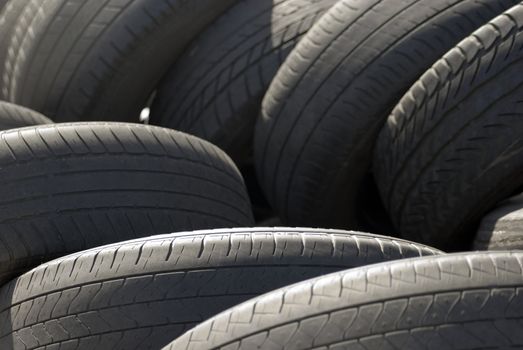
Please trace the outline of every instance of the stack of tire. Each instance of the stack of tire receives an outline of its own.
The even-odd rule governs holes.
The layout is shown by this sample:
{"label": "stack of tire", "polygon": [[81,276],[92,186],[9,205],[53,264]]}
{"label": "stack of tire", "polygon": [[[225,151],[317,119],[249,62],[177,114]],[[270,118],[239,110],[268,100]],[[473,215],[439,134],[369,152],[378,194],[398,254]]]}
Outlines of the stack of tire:
{"label": "stack of tire", "polygon": [[523,252],[523,158],[523,3],[515,0],[0,0],[0,259],[0,349],[472,349],[523,349]]}

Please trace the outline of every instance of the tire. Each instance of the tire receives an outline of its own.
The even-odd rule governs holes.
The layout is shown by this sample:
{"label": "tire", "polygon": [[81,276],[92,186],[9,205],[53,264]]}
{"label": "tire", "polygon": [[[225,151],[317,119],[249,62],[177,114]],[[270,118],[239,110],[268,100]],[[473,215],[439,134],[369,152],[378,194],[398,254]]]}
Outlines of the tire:
{"label": "tire", "polygon": [[194,137],[170,130],[131,124],[105,123],[74,123],[24,128],[0,133],[0,176],[3,188],[0,206],[0,284],[41,263],[66,254],[109,243],[157,234],[196,229],[254,226],[250,204],[240,175],[230,159],[217,148]]}
{"label": "tire", "polygon": [[41,114],[26,108],[6,102],[0,101],[0,130],[6,130],[28,126],[48,124],[54,123],[49,119]]}
{"label": "tire", "polygon": [[30,0],[0,0],[0,43],[2,43],[0,46],[0,100],[6,100],[8,92],[3,77],[9,47],[11,43],[12,36],[19,18],[23,10]]}
{"label": "tire", "polygon": [[473,249],[478,250],[523,250],[523,194],[512,198],[501,203],[492,211],[485,216],[482,220],[476,236]]}
{"label": "tire", "polygon": [[175,59],[180,55],[187,44],[217,16],[237,0],[104,0],[77,1],[73,0],[32,0],[25,8],[17,25],[14,38],[11,43],[4,77],[10,101],[35,109],[59,122],[89,120],[138,121],[140,113],[161,78]]}
{"label": "tire", "polygon": [[511,48],[522,46],[523,6],[517,5],[477,31],[444,56],[416,83],[395,108],[381,134],[375,160],[375,173],[382,197],[403,237],[451,251],[470,247],[481,218],[498,203],[514,194],[523,184],[523,137],[523,110],[520,102],[523,97],[522,52]]}
{"label": "tire", "polygon": [[111,245],[59,259],[39,267],[13,281],[0,291],[0,348],[12,349],[57,348],[64,349],[158,349],[167,344],[178,334],[222,310],[270,290],[326,273],[375,262],[441,253],[427,247],[374,235],[336,231],[261,228],[196,232],[156,237]]}
{"label": "tire", "polygon": [[270,202],[285,222],[292,225],[351,228],[358,227],[356,210],[359,205],[358,195],[367,196],[358,192],[371,164],[373,147],[380,129],[395,104],[414,82],[441,56],[474,30],[518,1],[483,0],[479,1],[455,0],[342,0],[337,3],[308,33],[289,56],[277,74],[264,99],[261,117],[258,121],[255,134],[255,160],[259,178]]}
{"label": "tire", "polygon": [[316,20],[336,2],[336,0],[242,0],[227,11],[197,39],[175,65],[158,89],[158,93],[152,108],[151,123],[172,128],[198,136],[210,141],[224,150],[238,163],[246,162],[252,155],[252,140],[255,121],[260,111],[262,99],[272,79],[285,58],[303,35],[307,32]]}
{"label": "tire", "polygon": [[521,265],[523,253],[492,253],[465,254],[429,257],[380,264],[332,274],[272,292],[226,311],[191,330],[165,348],[173,350],[238,349],[347,349],[446,349],[514,349],[523,346],[521,334],[523,315],[521,288],[523,284]]}

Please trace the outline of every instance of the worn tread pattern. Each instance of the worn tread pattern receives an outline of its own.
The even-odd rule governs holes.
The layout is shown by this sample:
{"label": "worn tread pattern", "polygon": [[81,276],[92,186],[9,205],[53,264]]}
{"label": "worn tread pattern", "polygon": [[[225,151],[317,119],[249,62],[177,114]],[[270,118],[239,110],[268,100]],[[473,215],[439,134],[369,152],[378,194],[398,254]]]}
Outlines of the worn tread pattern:
{"label": "worn tread pattern", "polygon": [[94,348],[133,349],[157,349],[169,343],[175,334],[179,334],[220,311],[268,291],[327,273],[374,263],[404,258],[440,254],[437,250],[405,241],[363,233],[328,230],[273,228],[202,231],[151,237],[94,249],[56,260],[32,270],[0,290],[0,348],[17,349],[90,349]]}
{"label": "worn tread pattern", "polygon": [[9,101],[33,108],[58,121],[106,120],[125,121],[138,121],[138,116],[161,78],[190,41],[217,16],[237,0],[154,0],[31,0],[24,9],[10,44],[3,80],[7,89]]}
{"label": "worn tread pattern", "polygon": [[2,43],[0,46],[0,100],[5,100],[7,97],[7,88],[3,82],[3,74],[5,67],[8,54],[9,45],[17,23],[22,12],[30,0],[0,0],[0,43]]}
{"label": "worn tread pattern", "polygon": [[251,155],[254,124],[260,112],[262,98],[281,64],[295,45],[325,11],[335,4],[336,0],[241,0],[231,8],[193,42],[162,82],[151,110],[151,123],[172,128],[198,136],[210,141],[224,150],[237,162],[245,162]]}
{"label": "worn tread pattern", "polygon": [[521,176],[523,169],[523,83],[520,72],[523,67],[523,5],[517,5],[481,28],[464,40],[429,69],[401,100],[390,116],[381,134],[375,156],[375,176],[385,203],[396,225],[404,237],[450,250],[459,249],[472,243],[474,233],[482,217],[498,203],[514,194],[523,184]]}
{"label": "worn tread pattern", "polygon": [[0,101],[0,130],[6,130],[28,126],[36,125],[49,124],[54,123],[48,118],[39,113],[24,107],[9,103],[8,102]]}
{"label": "worn tread pattern", "polygon": [[501,203],[493,210],[486,215],[482,220],[476,235],[473,247],[476,250],[523,250],[523,193]]}
{"label": "worn tread pattern", "polygon": [[523,253],[519,252],[461,254],[403,260],[359,268],[314,279],[272,292],[244,303],[222,313],[191,330],[164,349],[178,350],[239,349],[289,350],[308,349],[326,350],[343,349],[367,350],[380,349],[398,350],[403,349],[497,349],[520,348],[523,344],[521,333],[523,329]]}
{"label": "worn tread pattern", "polygon": [[356,212],[358,192],[371,164],[373,150],[377,134],[396,103],[418,78],[440,57],[474,30],[519,1],[416,0],[342,0],[330,9],[313,27],[292,52],[274,79],[263,101],[262,116],[258,121],[255,134],[255,159],[259,177],[268,198],[279,214],[286,222],[292,225],[354,227],[357,223]]}
{"label": "worn tread pattern", "polygon": [[218,148],[200,139],[171,130],[134,124],[106,123],[73,123],[23,128],[0,132],[0,176],[3,188],[0,206],[0,284],[26,270],[51,259],[88,248],[118,241],[157,234],[197,229],[252,226],[254,223],[249,199],[241,176],[231,160]]}

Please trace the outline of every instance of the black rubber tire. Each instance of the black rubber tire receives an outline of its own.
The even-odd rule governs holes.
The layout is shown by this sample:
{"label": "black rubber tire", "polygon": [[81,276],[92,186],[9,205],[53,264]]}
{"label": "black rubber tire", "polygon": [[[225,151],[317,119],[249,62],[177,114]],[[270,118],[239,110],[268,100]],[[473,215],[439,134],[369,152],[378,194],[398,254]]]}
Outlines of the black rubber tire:
{"label": "black rubber tire", "polygon": [[8,102],[0,101],[0,131],[23,127],[28,126],[48,124],[54,123],[48,118],[39,113],[24,107],[9,103]]}
{"label": "black rubber tire", "polygon": [[164,349],[177,350],[237,349],[290,350],[306,349],[359,350],[390,349],[432,349],[437,350],[520,349],[523,345],[522,329],[523,315],[523,285],[523,252],[460,254],[412,259],[375,265],[332,274],[272,292],[226,311],[191,330]]}
{"label": "black rubber tire", "polygon": [[19,17],[23,10],[30,0],[0,0],[0,100],[5,100],[8,93],[7,88],[3,80],[3,74],[8,54],[8,49],[10,45],[13,33]]}
{"label": "black rubber tire", "polygon": [[473,248],[476,250],[523,250],[523,194],[519,195],[501,203],[492,211],[485,216],[482,220],[475,239]]}
{"label": "black rubber tire", "polygon": [[56,260],[35,269],[7,285],[0,292],[0,348],[11,349],[57,348],[66,349],[159,349],[193,326],[227,308],[273,289],[327,273],[376,262],[441,253],[427,247],[374,235],[340,231],[278,228],[274,229],[260,228],[195,232],[155,237],[111,245]]}
{"label": "black rubber tire", "polygon": [[0,133],[0,177],[3,187],[0,205],[0,284],[28,269],[51,259],[92,247],[133,238],[185,230],[253,226],[251,209],[242,178],[230,159],[216,147],[194,137],[171,130],[132,124],[106,123],[74,123],[23,128]]}
{"label": "black rubber tire", "polygon": [[474,30],[519,1],[479,0],[341,0],[312,28],[289,56],[272,83],[263,102],[262,115],[256,127],[255,154],[258,176],[269,200],[285,222],[291,225],[352,228],[357,227],[356,210],[358,206],[358,192],[371,164],[373,147],[380,129],[395,104],[414,82],[441,56]]}
{"label": "black rubber tire", "polygon": [[8,91],[9,101],[30,107],[47,115],[57,122],[91,120],[138,121],[139,115],[157,84],[175,60],[191,40],[220,14],[237,0],[84,0],[32,0],[25,8],[17,25],[15,34],[9,49],[12,53],[8,57],[4,78]]}
{"label": "black rubber tire", "polygon": [[158,89],[158,93],[152,107],[151,123],[176,129],[207,139],[224,150],[238,163],[246,162],[252,154],[252,140],[255,121],[260,112],[262,98],[282,62],[299,40],[322,14],[330,8],[338,0],[240,0],[203,33],[191,46],[176,64]]}
{"label": "black rubber tire", "polygon": [[374,163],[377,184],[391,216],[403,237],[451,251],[469,247],[481,218],[498,203],[514,194],[523,184],[523,110],[521,102],[523,98],[523,50],[518,50],[523,44],[523,5],[517,5],[477,31],[444,56],[411,88],[392,113],[380,136]]}

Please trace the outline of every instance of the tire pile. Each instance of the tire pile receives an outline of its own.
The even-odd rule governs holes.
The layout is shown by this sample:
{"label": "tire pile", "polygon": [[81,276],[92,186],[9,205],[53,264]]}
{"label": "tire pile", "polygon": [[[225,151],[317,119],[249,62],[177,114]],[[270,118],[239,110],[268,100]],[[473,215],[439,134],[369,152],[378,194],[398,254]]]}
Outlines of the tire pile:
{"label": "tire pile", "polygon": [[0,349],[164,349],[179,350],[322,349],[523,349],[523,162],[523,1],[503,0],[0,0],[0,345]]}

